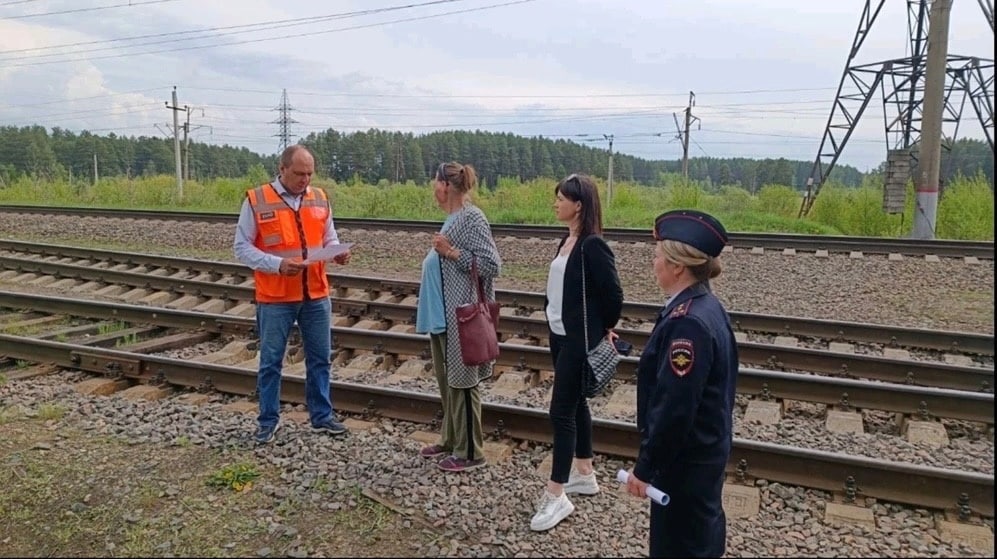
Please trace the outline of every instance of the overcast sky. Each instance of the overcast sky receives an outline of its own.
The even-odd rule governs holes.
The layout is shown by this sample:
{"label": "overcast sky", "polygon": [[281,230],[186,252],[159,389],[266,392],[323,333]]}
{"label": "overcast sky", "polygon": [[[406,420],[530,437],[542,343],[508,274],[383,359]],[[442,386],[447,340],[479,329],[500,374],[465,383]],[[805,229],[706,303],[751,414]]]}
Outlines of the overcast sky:
{"label": "overcast sky", "polygon": [[[38,125],[136,136],[169,134],[173,116],[164,105],[176,85],[181,106],[189,105],[194,140],[247,147],[262,154],[277,151],[280,93],[286,88],[295,121],[290,131],[298,137],[330,128],[349,131],[377,128],[422,133],[445,129],[478,129],[568,139],[606,148],[605,135],[614,135],[614,150],[652,159],[679,159],[683,153],[674,122],[696,92],[690,156],[815,158],[865,0],[763,0],[456,0],[429,2],[422,0],[0,0],[0,125]],[[907,1],[887,0],[855,62],[875,63],[908,55]],[[994,59],[993,33],[977,0],[957,0],[951,12],[949,53]],[[881,98],[877,95],[840,160],[866,171],[883,161],[887,147]],[[976,116],[966,107],[959,137],[983,138]]]}

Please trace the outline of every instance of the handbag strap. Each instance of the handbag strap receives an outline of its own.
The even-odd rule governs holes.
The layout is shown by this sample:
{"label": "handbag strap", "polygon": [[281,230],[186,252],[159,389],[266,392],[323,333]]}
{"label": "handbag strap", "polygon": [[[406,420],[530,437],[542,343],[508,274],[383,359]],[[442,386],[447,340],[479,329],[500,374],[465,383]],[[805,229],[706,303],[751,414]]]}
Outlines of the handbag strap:
{"label": "handbag strap", "polygon": [[476,286],[478,297],[478,302],[482,304],[486,302],[483,286],[483,280],[479,277],[476,259],[476,255],[472,251],[471,264],[471,271],[470,278],[473,285]]}

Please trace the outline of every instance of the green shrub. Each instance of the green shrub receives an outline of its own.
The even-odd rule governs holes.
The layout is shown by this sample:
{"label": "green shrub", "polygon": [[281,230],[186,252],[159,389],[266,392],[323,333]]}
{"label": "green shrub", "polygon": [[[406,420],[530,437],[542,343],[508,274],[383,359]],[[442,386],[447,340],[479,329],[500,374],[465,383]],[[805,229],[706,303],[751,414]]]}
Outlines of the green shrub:
{"label": "green shrub", "polygon": [[694,185],[678,185],[668,188],[668,209],[692,209],[699,208],[702,200],[706,194],[702,190]]}
{"label": "green shrub", "polygon": [[721,187],[719,196],[720,202],[718,210],[723,213],[731,213],[748,210],[752,208],[755,202],[753,196],[746,189],[731,185],[726,185]]}
{"label": "green shrub", "polygon": [[952,181],[944,190],[939,202],[936,223],[936,236],[940,238],[969,240],[973,239],[994,240],[994,199],[993,190],[981,174],[971,179],[959,177]]}
{"label": "green shrub", "polygon": [[778,216],[788,218],[794,218],[798,215],[801,202],[801,196],[797,191],[787,186],[770,184],[762,187],[757,195],[757,202],[754,206],[757,210]]}
{"label": "green shrub", "polygon": [[[908,183],[906,205],[903,214],[889,215],[882,212],[882,178],[867,176],[861,188],[847,188],[831,182],[825,185],[806,220],[796,219],[800,202],[799,193],[784,185],[765,185],[756,196],[736,186],[722,186],[717,193],[708,192],[704,184],[684,180],[678,173],[661,174],[662,186],[644,186],[625,181],[614,183],[613,201],[608,201],[605,181],[598,180],[605,227],[650,228],[654,218],[662,212],[679,208],[704,210],[720,217],[729,231],[756,231],[898,237],[910,233],[913,224],[914,196],[912,183]],[[248,189],[271,180],[261,165],[244,178],[185,181],[183,201],[178,200],[175,180],[171,175],[125,178],[105,178],[95,185],[77,181],[74,185],[62,180],[46,183],[24,176],[0,190],[0,203],[147,209],[176,209],[236,214]],[[318,178],[312,183],[329,193],[336,217],[355,217],[441,221],[446,217],[437,205],[429,183],[388,184],[385,180],[370,186],[355,176],[343,183]],[[937,214],[937,238],[993,240],[994,199],[992,187],[983,176],[954,179],[943,192]],[[494,189],[476,189],[471,196],[493,223],[556,224],[553,208],[555,180],[540,178],[522,182],[515,178],[498,177]]]}

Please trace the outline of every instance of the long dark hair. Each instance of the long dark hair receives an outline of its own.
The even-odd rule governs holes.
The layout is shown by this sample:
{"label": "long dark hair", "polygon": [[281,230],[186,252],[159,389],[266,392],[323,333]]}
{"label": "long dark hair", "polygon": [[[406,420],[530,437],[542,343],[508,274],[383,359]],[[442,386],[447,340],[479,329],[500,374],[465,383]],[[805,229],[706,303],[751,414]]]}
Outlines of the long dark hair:
{"label": "long dark hair", "polygon": [[560,193],[571,201],[581,203],[581,223],[579,236],[583,237],[591,234],[602,235],[603,230],[600,198],[596,184],[592,177],[582,174],[572,174],[558,182],[554,189],[555,194]]}

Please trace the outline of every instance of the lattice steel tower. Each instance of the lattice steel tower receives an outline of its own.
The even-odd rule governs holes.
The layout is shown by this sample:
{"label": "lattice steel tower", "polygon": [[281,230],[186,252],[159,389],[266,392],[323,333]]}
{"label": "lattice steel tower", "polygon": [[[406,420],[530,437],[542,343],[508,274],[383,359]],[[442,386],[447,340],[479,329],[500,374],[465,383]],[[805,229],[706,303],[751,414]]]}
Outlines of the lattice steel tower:
{"label": "lattice steel tower", "polygon": [[[873,63],[855,64],[861,47],[886,0],[866,0],[856,33],[807,185],[807,191],[798,216],[806,216],[865,110],[878,90],[882,93],[887,150],[887,176],[884,195],[884,210],[890,213],[900,213],[906,194],[905,186],[915,163],[913,150],[920,139],[926,72],[929,4],[928,0],[906,0],[910,56]],[[943,107],[943,124],[953,131],[942,135],[948,148],[955,140],[965,104],[968,100],[993,151],[994,145],[993,96],[994,76],[994,60],[949,53],[947,57]],[[993,33],[994,16],[992,0],[977,0]]]}
{"label": "lattice steel tower", "polygon": [[274,135],[280,138],[280,144],[278,153],[282,153],[291,143],[291,138],[296,137],[289,130],[289,125],[299,122],[290,117],[290,113],[293,109],[289,104],[286,89],[283,89],[280,105],[274,109],[280,113],[280,117],[276,120],[270,122],[279,125],[279,133]]}

